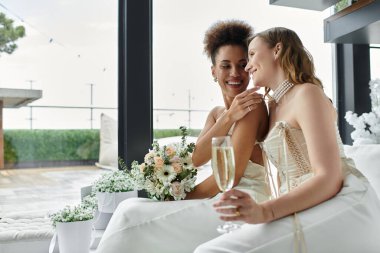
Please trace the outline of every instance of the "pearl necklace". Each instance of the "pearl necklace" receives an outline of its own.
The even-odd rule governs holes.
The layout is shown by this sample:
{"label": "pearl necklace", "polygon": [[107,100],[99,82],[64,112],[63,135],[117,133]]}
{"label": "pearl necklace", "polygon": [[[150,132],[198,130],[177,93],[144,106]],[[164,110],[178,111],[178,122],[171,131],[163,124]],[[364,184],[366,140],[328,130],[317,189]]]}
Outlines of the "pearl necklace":
{"label": "pearl necklace", "polygon": [[294,86],[294,84],[290,82],[287,79],[281,83],[276,89],[271,96],[272,100],[272,101],[274,100],[277,104],[283,96]]}

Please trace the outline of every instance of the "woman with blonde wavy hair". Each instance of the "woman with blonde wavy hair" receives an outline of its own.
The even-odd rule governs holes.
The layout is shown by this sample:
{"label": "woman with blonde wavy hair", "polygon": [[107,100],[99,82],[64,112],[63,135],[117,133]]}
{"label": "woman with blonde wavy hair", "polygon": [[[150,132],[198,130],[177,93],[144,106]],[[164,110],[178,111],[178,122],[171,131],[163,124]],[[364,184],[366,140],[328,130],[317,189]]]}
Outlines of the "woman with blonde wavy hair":
{"label": "woman with blonde wavy hair", "polygon": [[368,181],[355,167],[353,161],[345,156],[336,123],[337,117],[336,112],[332,104],[324,94],[320,80],[315,76],[312,58],[295,32],[286,28],[276,27],[254,35],[249,44],[248,54],[249,60],[246,69],[252,77],[255,86],[265,87],[268,93],[272,89],[269,104],[269,132],[261,146],[267,157],[276,168],[278,184],[272,186],[275,198],[264,202],[258,203],[245,193],[235,189],[226,192],[214,206],[223,221],[243,221],[247,223],[240,229],[214,239],[198,247],[195,253],[272,252],[380,252],[380,202]]}

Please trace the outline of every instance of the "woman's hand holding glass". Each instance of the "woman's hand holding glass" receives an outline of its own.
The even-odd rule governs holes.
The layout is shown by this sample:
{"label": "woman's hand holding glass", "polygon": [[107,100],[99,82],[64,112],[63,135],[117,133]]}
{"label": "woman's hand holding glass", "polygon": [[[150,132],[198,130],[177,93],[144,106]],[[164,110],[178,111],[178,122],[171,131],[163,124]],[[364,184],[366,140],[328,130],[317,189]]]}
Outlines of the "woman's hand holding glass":
{"label": "woman's hand holding glass", "polygon": [[[235,167],[234,152],[230,136],[222,136],[218,137],[213,137],[212,140],[212,164],[211,162],[214,177],[219,189],[223,192],[229,191],[233,187],[235,176]],[[226,222],[225,224],[218,226],[217,231],[220,233],[228,233],[240,227],[238,224],[234,224],[230,222]]]}
{"label": "woman's hand holding glass", "polygon": [[[243,221],[247,223],[254,224],[262,223],[267,222],[271,220],[272,212],[270,211],[268,212],[264,206],[255,202],[250,195],[244,192],[235,189],[231,189],[230,191],[225,192],[219,200],[219,201],[214,204],[214,207],[217,212],[222,214],[221,219],[227,222],[232,221]],[[227,206],[232,208],[226,208]]]}
{"label": "woman's hand holding glass", "polygon": [[257,105],[263,101],[263,95],[255,92],[261,87],[253,87],[255,88],[248,89],[245,91],[237,95],[234,99],[227,113],[229,114],[233,122],[235,122],[239,120],[245,116],[246,114],[255,109],[256,109]]}

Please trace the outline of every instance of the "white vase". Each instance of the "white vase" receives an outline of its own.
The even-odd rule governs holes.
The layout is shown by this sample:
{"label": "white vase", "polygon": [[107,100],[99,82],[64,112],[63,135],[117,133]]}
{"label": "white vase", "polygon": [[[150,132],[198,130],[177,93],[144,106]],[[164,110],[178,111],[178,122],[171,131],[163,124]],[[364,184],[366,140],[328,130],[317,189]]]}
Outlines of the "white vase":
{"label": "white vase", "polygon": [[92,226],[93,220],[91,220],[72,222],[56,222],[56,228],[58,240],[59,250],[60,253],[89,253],[89,249],[91,241]]}
{"label": "white vase", "polygon": [[137,191],[129,191],[127,192],[115,192],[111,193],[105,192],[97,192],[96,194],[98,202],[98,208],[99,212],[106,213],[113,213],[116,209],[119,203],[126,199],[134,197],[137,197]]}
{"label": "white vase", "polygon": [[93,225],[96,230],[105,230],[113,214],[111,213],[109,213],[99,212],[99,210],[95,210],[94,219],[94,223]]}

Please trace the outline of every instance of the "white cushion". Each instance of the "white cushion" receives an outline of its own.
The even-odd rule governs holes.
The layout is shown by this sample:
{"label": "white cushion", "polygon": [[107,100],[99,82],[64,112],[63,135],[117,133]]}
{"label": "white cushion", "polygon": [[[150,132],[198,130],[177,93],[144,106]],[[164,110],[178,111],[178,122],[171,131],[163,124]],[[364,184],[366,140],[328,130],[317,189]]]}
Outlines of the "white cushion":
{"label": "white cushion", "polygon": [[45,217],[45,213],[24,212],[26,213],[13,213],[5,216],[0,219],[0,252],[3,253],[25,253],[23,252],[34,253],[47,252],[49,247],[50,241],[53,235],[54,231],[49,218]]}
{"label": "white cushion", "polygon": [[99,161],[96,165],[103,168],[112,169],[117,169],[118,165],[118,128],[116,120],[103,113],[101,114],[100,139]]}
{"label": "white cushion", "polygon": [[[96,166],[104,169],[117,170],[118,168],[118,124],[116,120],[103,113],[101,115],[100,139],[99,162],[95,164]],[[172,136],[174,137],[169,137],[157,139],[160,146],[168,145],[174,143],[181,143],[181,136]],[[187,136],[187,143],[193,142],[195,143],[198,137]],[[147,147],[147,152],[151,147]]]}
{"label": "white cushion", "polygon": [[360,170],[367,178],[376,192],[378,197],[380,197],[380,144],[370,144],[366,145],[358,145],[352,146],[344,145],[346,156],[352,158],[354,161],[358,170]]}

